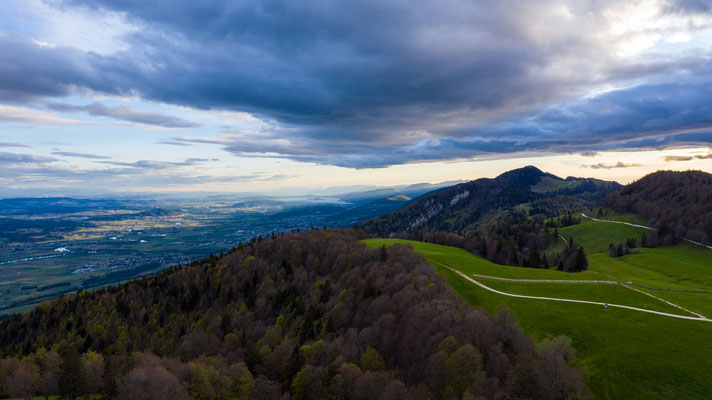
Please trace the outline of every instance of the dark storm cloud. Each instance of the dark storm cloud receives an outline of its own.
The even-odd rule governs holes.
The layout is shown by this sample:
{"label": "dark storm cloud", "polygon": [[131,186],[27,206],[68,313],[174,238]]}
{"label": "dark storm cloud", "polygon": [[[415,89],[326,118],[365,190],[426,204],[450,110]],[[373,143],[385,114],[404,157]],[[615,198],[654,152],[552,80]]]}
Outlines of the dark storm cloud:
{"label": "dark storm cloud", "polygon": [[503,120],[465,131],[452,131],[447,137],[416,140],[408,144],[376,145],[360,143],[348,143],[343,140],[322,140],[320,135],[296,138],[288,131],[262,132],[255,134],[229,133],[213,138],[173,137],[170,142],[176,144],[216,144],[239,156],[263,156],[268,155],[301,161],[358,168],[382,167],[390,165],[421,161],[437,161],[533,152],[545,154],[577,152],[589,156],[605,150],[638,149],[660,149],[675,145],[712,144],[712,104],[708,101],[712,96],[712,83],[693,84],[684,82],[641,86],[605,93],[595,97],[567,102],[547,107],[536,113]]}
{"label": "dark storm cloud", "polygon": [[45,46],[29,39],[12,34],[2,34],[0,38],[0,48],[3,54],[0,58],[0,100],[7,102],[13,102],[26,101],[45,96],[62,96],[69,95],[72,87],[90,87],[96,90],[108,90],[112,89],[97,72],[97,64],[102,60],[98,55],[67,47],[55,47]]}
{"label": "dark storm cloud", "polygon": [[85,112],[94,116],[101,116],[136,123],[172,128],[187,128],[198,127],[200,125],[184,119],[164,114],[143,111],[132,108],[122,104],[114,107],[107,106],[101,103],[95,102],[87,105],[76,105],[64,103],[47,103],[46,106],[53,110],[63,112]]}
{"label": "dark storm cloud", "polygon": [[535,75],[532,71],[548,65],[561,52],[587,46],[581,36],[562,41],[556,51],[538,46],[519,25],[518,16],[510,11],[514,1],[469,3],[449,0],[421,2],[417,8],[399,1],[327,2],[266,1],[68,2],[101,12],[100,7],[122,12],[144,29],[129,38],[131,51],[110,56],[82,52],[76,49],[44,46],[30,40],[9,35],[3,37],[0,46],[8,56],[0,62],[2,96],[5,100],[65,95],[74,87],[84,87],[100,92],[114,94],[136,93],[147,99],[205,108],[238,109],[298,125],[317,126],[333,121],[335,129],[344,128],[351,136],[379,135],[390,127],[400,127],[415,118],[413,126],[424,122],[423,114],[483,111],[512,105],[523,106],[542,103],[562,93],[570,83]]}
{"label": "dark storm cloud", "polygon": [[509,139],[463,139],[447,138],[428,140],[407,145],[397,145],[391,146],[355,144],[345,146],[337,141],[318,141],[301,139],[297,141],[286,139],[279,135],[271,136],[261,135],[257,137],[248,135],[239,137],[224,137],[212,139],[200,138],[173,138],[174,142],[209,144],[221,145],[224,150],[242,157],[270,157],[291,159],[297,161],[354,168],[379,168],[391,165],[413,162],[439,161],[535,150],[546,150],[553,146],[553,143],[543,142],[529,143],[525,146]]}
{"label": "dark storm cloud", "polygon": [[[125,38],[130,49],[107,56],[66,47],[51,47],[14,35],[0,35],[0,101],[13,102],[70,95],[79,88],[111,95],[139,96],[143,99],[200,108],[250,112],[269,122],[270,127],[253,134],[225,134],[214,139],[177,139],[162,142],[173,145],[214,143],[237,155],[282,157],[300,161],[364,168],[420,161],[442,160],[527,152],[582,152],[675,142],[682,131],[710,127],[710,91],[712,77],[705,54],[685,60],[665,60],[641,64],[621,63],[612,57],[611,44],[595,34],[602,22],[599,10],[613,1],[601,1],[594,7],[584,0],[567,2],[568,20],[553,11],[562,9],[559,2],[427,0],[415,3],[396,0],[332,1],[243,0],[170,1],[64,0],[64,6],[81,8],[90,13],[118,12],[139,28]],[[53,105],[74,111],[169,127],[190,127],[190,121],[128,109],[112,108],[96,103],[85,106]],[[640,86],[574,101],[599,86],[635,79]],[[704,12],[706,3],[689,0],[669,4],[671,12]],[[160,168],[161,164],[147,164],[142,168]],[[681,70],[686,79],[676,79]]]}
{"label": "dark storm cloud", "polygon": [[570,141],[592,139],[611,141],[635,138],[644,135],[651,135],[704,128],[712,128],[712,103],[708,101],[712,95],[712,75],[705,71],[705,75],[700,76],[700,82],[670,83],[637,86],[632,88],[608,92],[595,97],[573,101],[549,107],[534,115],[528,115],[471,130],[467,134],[487,136],[493,133],[524,138],[565,138]]}

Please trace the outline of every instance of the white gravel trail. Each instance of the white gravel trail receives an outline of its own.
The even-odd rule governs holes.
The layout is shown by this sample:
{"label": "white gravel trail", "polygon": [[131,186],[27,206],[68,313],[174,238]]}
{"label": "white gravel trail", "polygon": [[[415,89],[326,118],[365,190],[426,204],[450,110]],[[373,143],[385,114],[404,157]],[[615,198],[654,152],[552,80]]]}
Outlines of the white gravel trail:
{"label": "white gravel trail", "polygon": [[[609,303],[581,300],[546,297],[522,295],[503,292],[489,287],[462,272],[441,263],[435,262],[439,265],[452,271],[470,282],[475,284],[480,287],[491,292],[506,296],[512,297],[542,300],[588,304],[613,307],[648,313],[669,317],[690,320],[709,322],[712,322],[712,320],[702,316],[696,317],[680,315],[629,306]],[[487,277],[490,279],[498,279],[495,277]],[[481,275],[480,275],[480,277],[486,277]]]}

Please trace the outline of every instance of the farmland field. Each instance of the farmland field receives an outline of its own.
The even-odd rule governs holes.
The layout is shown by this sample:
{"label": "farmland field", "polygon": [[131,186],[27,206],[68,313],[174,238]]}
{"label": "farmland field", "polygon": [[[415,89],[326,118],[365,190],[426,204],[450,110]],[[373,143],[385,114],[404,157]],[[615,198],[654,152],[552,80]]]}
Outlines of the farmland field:
{"label": "farmland field", "polygon": [[90,289],[136,278],[157,272],[165,268],[226,251],[242,242],[281,231],[302,230],[323,224],[338,225],[338,220],[326,218],[345,209],[331,205],[312,205],[307,208],[304,203],[263,199],[246,200],[233,198],[193,200],[189,199],[143,200],[41,198],[37,199],[0,199],[0,317],[28,310],[42,301],[82,289]]}

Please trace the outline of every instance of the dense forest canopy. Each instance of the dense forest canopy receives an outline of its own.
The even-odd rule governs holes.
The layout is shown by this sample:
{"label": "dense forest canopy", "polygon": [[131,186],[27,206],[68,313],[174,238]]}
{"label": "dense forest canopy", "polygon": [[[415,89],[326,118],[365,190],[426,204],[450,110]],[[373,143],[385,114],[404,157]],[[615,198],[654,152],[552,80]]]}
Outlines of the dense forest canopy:
{"label": "dense forest canopy", "polygon": [[619,212],[632,212],[640,215],[649,220],[649,225],[659,230],[662,238],[669,235],[685,238],[706,244],[712,244],[712,175],[701,171],[687,171],[683,172],[665,171],[660,171],[649,175],[607,196],[602,204]]}
{"label": "dense forest canopy", "polygon": [[350,229],[286,234],[245,245],[224,256],[215,256],[158,275],[92,292],[81,292],[43,303],[38,308],[0,323],[0,348],[5,358],[0,363],[0,397],[61,393],[68,398],[87,393],[103,393],[109,398],[212,398],[317,399],[539,398],[543,399],[576,398],[587,394],[579,373],[567,365],[574,355],[570,342],[561,336],[536,344],[521,331],[508,311],[502,309],[492,319],[485,311],[467,306],[425,260],[408,246],[398,245],[371,250],[358,240],[365,236],[360,230]]}

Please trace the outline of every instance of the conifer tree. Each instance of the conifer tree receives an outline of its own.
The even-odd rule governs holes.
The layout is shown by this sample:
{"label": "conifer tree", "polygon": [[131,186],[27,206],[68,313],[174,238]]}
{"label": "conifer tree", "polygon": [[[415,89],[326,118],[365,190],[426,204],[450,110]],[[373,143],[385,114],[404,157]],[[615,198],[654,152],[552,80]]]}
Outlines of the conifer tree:
{"label": "conifer tree", "polygon": [[60,352],[61,360],[61,365],[58,386],[58,391],[61,398],[74,400],[87,394],[87,380],[85,371],[80,357],[75,347],[71,346],[64,347]]}

